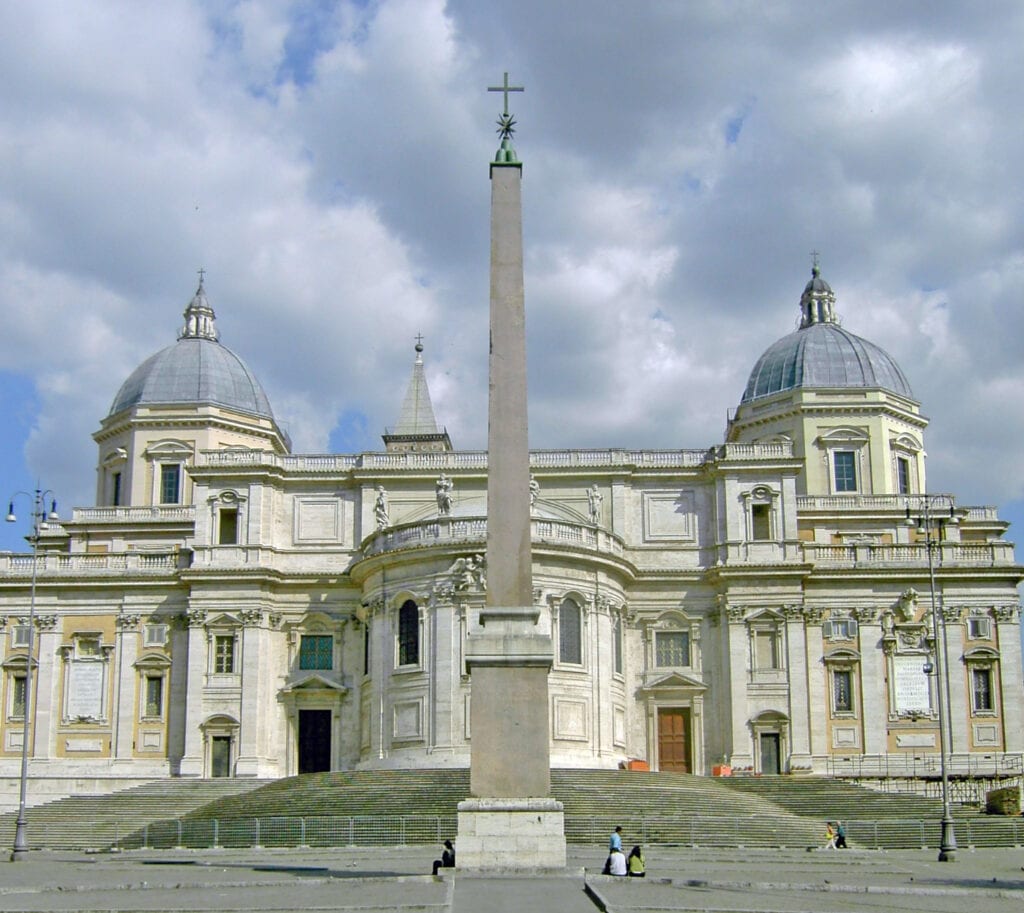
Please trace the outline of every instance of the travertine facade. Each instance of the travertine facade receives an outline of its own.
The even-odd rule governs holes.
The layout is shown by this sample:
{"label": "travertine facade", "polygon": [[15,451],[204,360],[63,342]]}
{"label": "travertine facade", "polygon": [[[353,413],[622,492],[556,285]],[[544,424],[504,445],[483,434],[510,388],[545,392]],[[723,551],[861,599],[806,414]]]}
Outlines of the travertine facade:
{"label": "travertine facade", "polygon": [[[404,415],[380,453],[294,455],[252,373],[216,339],[213,312],[200,285],[179,340],[126,381],[98,432],[97,504],[46,530],[40,543],[36,597],[35,734],[29,755],[33,797],[137,778],[180,776],[277,777],[319,769],[469,765],[471,685],[466,666],[466,637],[484,603],[487,454],[454,450],[434,419],[424,388],[405,400],[426,404],[411,427]],[[801,300],[804,326],[762,356],[722,443],[693,450],[565,450],[532,452],[531,509],[534,603],[555,646],[547,706],[552,766],[611,767],[630,761],[709,775],[720,765],[757,772],[917,772],[937,769],[936,679],[925,672],[934,648],[926,545],[922,529],[904,522],[924,505],[926,420],[889,356],[835,324],[833,293],[816,271]],[[932,554],[950,664],[951,770],[1019,767],[1024,746],[1018,564],[994,508],[956,506],[942,511]],[[1,775],[8,807],[14,803],[24,720],[25,639],[32,557],[0,555]],[[206,371],[213,346],[223,375],[179,388],[183,365]],[[412,383],[426,384],[419,345]],[[814,348],[823,332],[839,343]]]}

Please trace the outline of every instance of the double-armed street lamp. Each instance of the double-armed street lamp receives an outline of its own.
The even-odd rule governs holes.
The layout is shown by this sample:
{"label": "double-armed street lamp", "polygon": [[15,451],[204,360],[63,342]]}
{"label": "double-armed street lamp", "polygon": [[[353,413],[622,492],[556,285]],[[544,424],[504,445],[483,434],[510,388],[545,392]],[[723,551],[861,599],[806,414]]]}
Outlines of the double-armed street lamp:
{"label": "double-armed street lamp", "polygon": [[[24,682],[24,710],[22,735],[19,807],[14,842],[10,859],[14,862],[24,859],[29,849],[27,840],[26,809],[29,744],[34,735],[33,674],[33,656],[38,547],[41,533],[48,528],[48,522],[59,520],[52,491],[37,488],[33,493],[18,491],[11,497],[6,522],[16,522],[17,518],[14,512],[14,499],[23,496],[32,502],[32,524],[30,538],[32,550],[31,578],[27,627],[26,671]],[[51,505],[48,513],[44,507],[49,496]]]}
{"label": "double-armed street lamp", "polygon": [[[941,833],[938,862],[954,862],[957,846],[950,802],[947,760],[950,739],[948,657],[946,646],[945,622],[939,611],[936,591],[934,549],[940,544],[943,527],[958,525],[953,497],[942,494],[932,495],[923,494],[914,496],[915,506],[913,511],[909,498],[906,505],[906,522],[908,526],[920,528],[924,533],[928,565],[933,639],[935,644],[937,702],[940,744],[940,761],[942,804]],[[932,671],[926,665],[925,672]]]}

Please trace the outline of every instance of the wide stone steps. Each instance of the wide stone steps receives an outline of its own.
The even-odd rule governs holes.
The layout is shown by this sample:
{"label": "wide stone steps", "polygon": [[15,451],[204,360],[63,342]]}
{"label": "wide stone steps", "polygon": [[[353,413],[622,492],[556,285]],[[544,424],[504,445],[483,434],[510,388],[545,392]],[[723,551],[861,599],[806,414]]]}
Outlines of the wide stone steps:
{"label": "wide stone steps", "polygon": [[[469,795],[469,771],[465,769],[356,771],[308,775],[273,781],[233,780],[165,780],[104,796],[80,796],[29,809],[28,835],[31,848],[102,849],[112,846],[198,846],[395,844],[435,843],[456,833],[457,803]],[[551,793],[565,805],[567,839],[574,843],[603,844],[615,824],[624,827],[626,842],[735,847],[815,847],[824,843],[824,820],[844,819],[851,845],[894,847],[937,846],[941,805],[934,800],[883,794],[835,780],[784,777],[717,779],[665,773],[589,770],[553,770]],[[1010,846],[1024,844],[1024,820],[957,813],[957,833],[961,846]],[[0,817],[0,838],[13,842],[14,814]]]}
{"label": "wide stone steps", "polygon": [[[118,843],[123,837],[150,822],[185,815],[194,809],[229,795],[234,796],[256,789],[268,781],[227,779],[166,779],[152,782],[109,794],[73,796],[26,809],[28,843],[31,849],[106,849]],[[0,816],[0,847],[13,845],[17,813],[11,812]]]}

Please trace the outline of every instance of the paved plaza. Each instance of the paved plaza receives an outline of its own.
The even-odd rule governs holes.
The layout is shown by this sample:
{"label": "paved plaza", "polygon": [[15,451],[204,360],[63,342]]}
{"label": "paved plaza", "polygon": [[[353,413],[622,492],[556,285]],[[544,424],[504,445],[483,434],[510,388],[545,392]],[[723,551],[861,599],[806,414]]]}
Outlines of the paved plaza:
{"label": "paved plaza", "polygon": [[252,850],[144,851],[109,854],[34,853],[23,863],[0,863],[0,912],[88,911],[244,911],[248,913],[287,913],[291,911],[504,913],[510,911],[649,913],[688,911],[823,913],[834,911],[928,911],[935,913],[1004,913],[1024,903],[1024,850],[960,850],[956,863],[939,863],[933,850],[887,852],[655,848],[647,850],[648,877],[643,880],[600,876],[604,849],[569,846],[569,867],[564,874],[545,876],[501,875],[483,877],[449,870],[437,879],[428,874],[437,852],[430,848]]}

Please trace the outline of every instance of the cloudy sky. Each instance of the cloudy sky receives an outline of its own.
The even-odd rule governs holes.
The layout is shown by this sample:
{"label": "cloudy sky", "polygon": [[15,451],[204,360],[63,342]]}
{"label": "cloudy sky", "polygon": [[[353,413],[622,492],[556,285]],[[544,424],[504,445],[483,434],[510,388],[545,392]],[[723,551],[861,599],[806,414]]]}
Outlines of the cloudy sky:
{"label": "cloudy sky", "polygon": [[[56,491],[62,509],[95,503],[95,432],[123,379],[147,356],[174,341],[201,266],[222,339],[256,371],[298,452],[379,450],[381,432],[398,417],[417,333],[422,333],[435,411],[459,448],[482,448],[486,438],[489,160],[495,150],[502,72],[527,91],[510,97],[523,172],[532,446],[706,447],[718,442],[759,353],[794,328],[815,249],[847,329],[880,344],[900,363],[928,417],[929,489],[955,492],[961,504],[998,504],[1007,518],[1024,522],[1024,372],[1019,353],[1024,330],[1024,5],[1012,0],[933,2],[729,2],[725,0],[333,0],[158,0],[8,0],[0,3],[0,302],[5,336],[0,351],[0,495],[41,484]],[[19,530],[4,525],[0,548],[22,548]]]}

